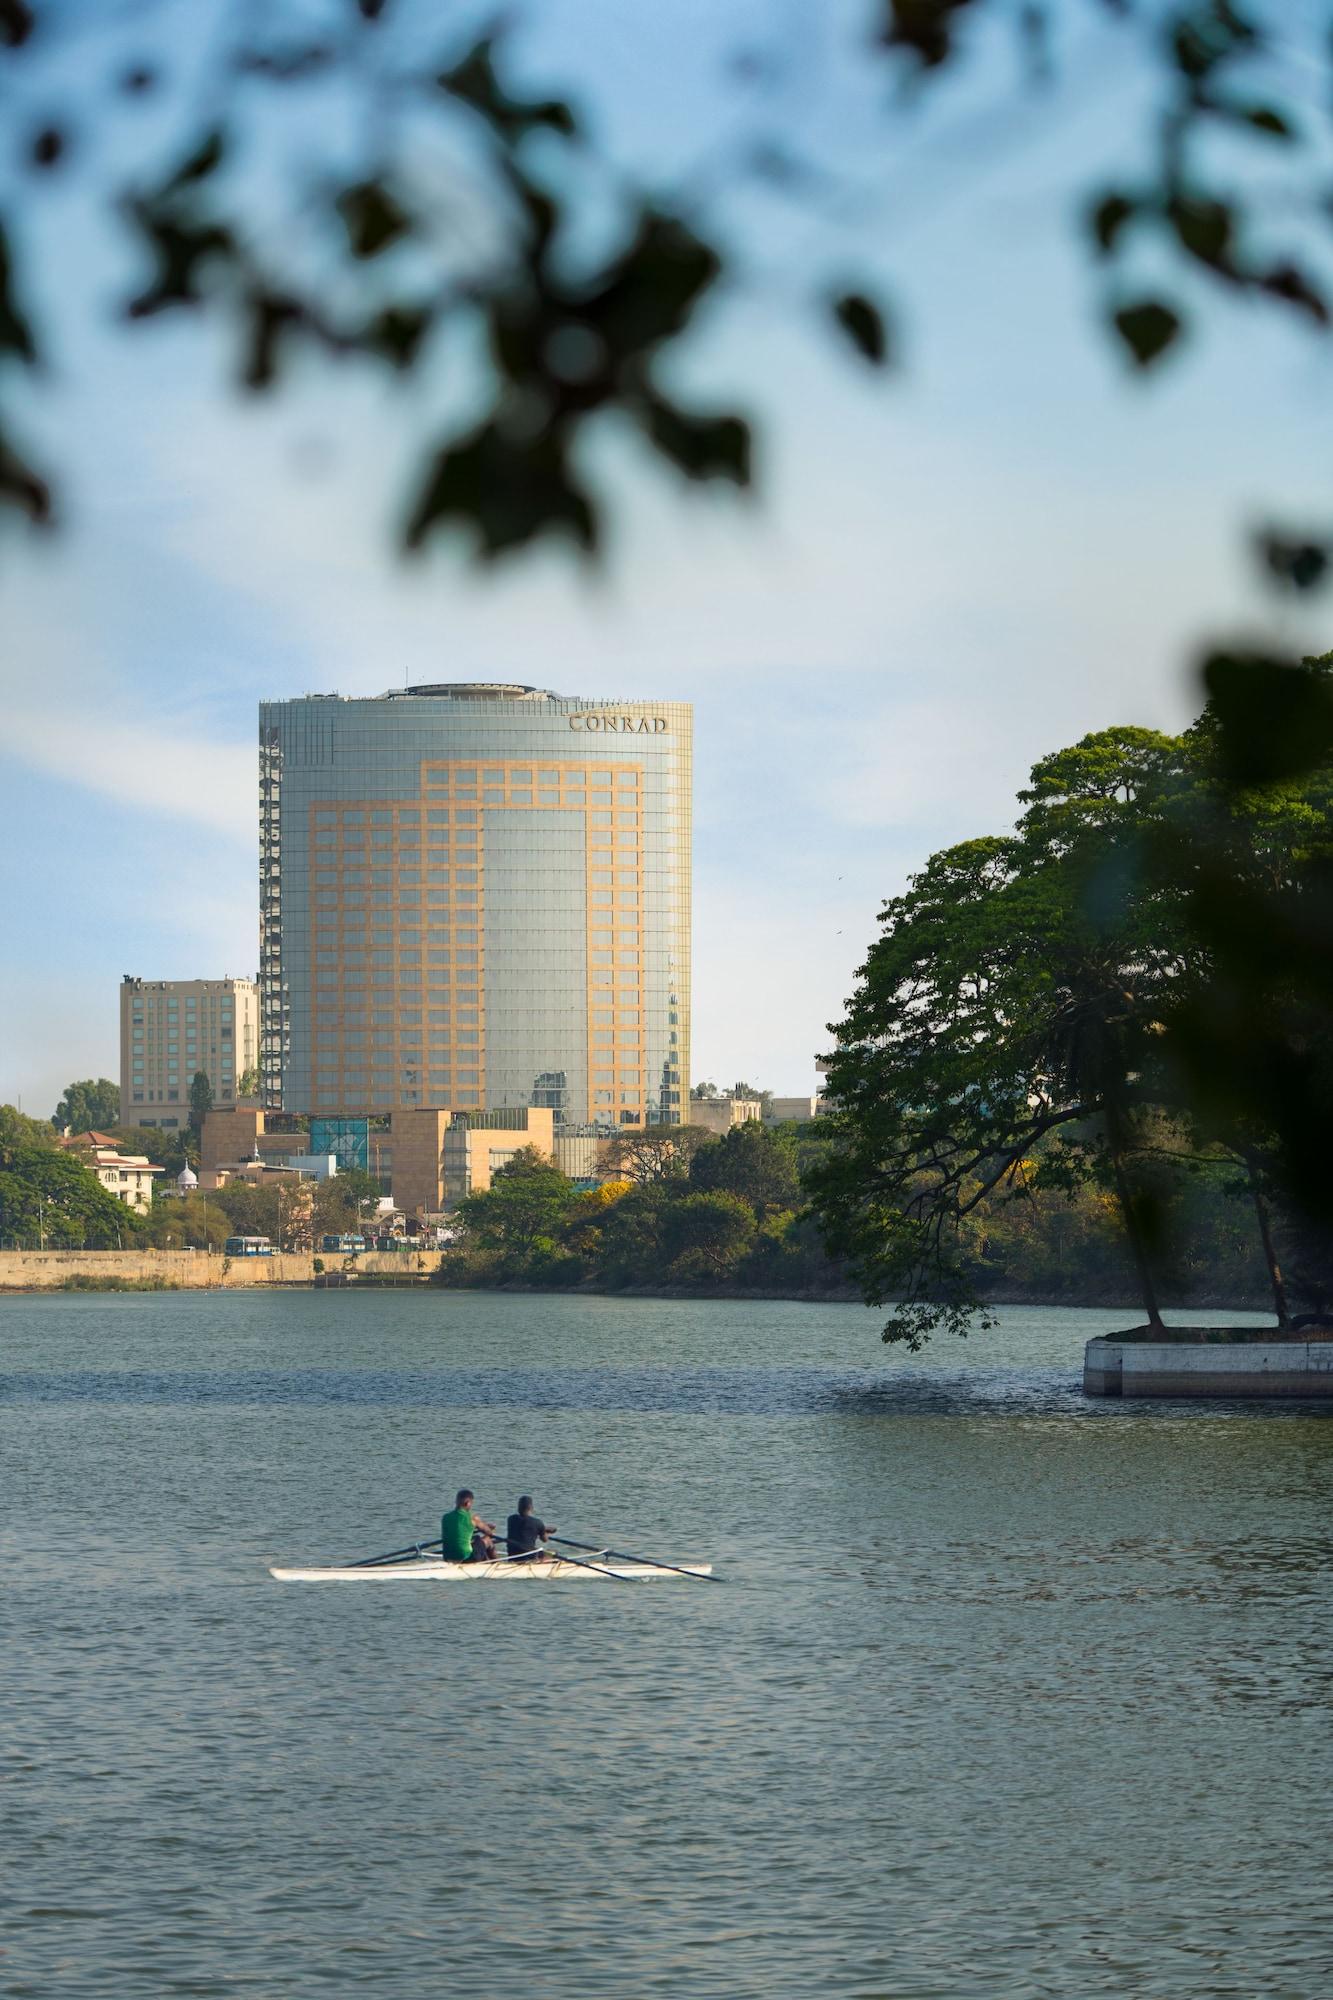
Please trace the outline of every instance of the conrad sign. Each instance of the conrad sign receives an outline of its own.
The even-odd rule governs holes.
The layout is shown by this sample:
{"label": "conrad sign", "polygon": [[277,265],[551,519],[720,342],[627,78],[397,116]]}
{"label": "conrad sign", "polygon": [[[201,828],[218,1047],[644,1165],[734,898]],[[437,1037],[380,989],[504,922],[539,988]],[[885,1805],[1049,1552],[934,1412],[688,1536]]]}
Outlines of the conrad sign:
{"label": "conrad sign", "polygon": [[650,734],[665,733],[669,727],[665,716],[637,716],[598,712],[581,712],[569,715],[570,729],[590,732]]}

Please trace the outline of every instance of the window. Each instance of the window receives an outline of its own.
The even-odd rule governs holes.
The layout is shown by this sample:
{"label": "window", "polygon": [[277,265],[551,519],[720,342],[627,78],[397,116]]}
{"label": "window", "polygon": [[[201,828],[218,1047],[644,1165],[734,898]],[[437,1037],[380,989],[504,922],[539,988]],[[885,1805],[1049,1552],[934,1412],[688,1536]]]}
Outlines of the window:
{"label": "window", "polygon": [[612,814],[608,811],[594,811],[589,814],[590,824],[596,827],[610,826],[612,822]]}

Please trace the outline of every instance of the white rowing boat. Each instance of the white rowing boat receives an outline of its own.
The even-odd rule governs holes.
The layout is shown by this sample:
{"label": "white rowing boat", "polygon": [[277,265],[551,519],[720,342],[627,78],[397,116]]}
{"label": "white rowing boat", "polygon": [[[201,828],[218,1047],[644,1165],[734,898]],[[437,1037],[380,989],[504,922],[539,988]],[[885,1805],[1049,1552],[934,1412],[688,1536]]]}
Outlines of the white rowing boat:
{"label": "white rowing boat", "polygon": [[554,1580],[596,1579],[611,1576],[626,1580],[654,1580],[680,1575],[707,1577],[713,1572],[709,1564],[662,1567],[648,1563],[590,1559],[574,1562],[562,1558],[510,1559],[463,1563],[446,1562],[436,1556],[410,1560],[375,1564],[330,1567],[272,1567],[269,1574],[279,1581],[317,1582],[326,1581],[411,1581]]}

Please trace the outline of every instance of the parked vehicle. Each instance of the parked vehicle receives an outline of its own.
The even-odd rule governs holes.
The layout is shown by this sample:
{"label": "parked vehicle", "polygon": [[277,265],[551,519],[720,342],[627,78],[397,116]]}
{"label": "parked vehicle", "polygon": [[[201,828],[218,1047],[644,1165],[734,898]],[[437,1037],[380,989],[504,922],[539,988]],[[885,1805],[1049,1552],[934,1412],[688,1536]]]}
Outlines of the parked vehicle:
{"label": "parked vehicle", "polygon": [[249,1256],[271,1256],[275,1253],[272,1241],[266,1236],[256,1236],[234,1235],[227,1238],[224,1245],[224,1254],[228,1256],[244,1257]]}
{"label": "parked vehicle", "polygon": [[321,1240],[321,1251],[337,1254],[354,1255],[362,1253],[366,1247],[364,1240],[360,1235],[348,1234],[325,1234]]}

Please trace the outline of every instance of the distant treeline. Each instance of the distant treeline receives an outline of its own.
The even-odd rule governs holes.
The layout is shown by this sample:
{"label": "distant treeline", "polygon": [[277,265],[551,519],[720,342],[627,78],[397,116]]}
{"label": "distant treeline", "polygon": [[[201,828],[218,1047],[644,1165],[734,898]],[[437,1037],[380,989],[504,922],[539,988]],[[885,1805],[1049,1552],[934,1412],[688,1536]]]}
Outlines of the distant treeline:
{"label": "distant treeline", "polygon": [[[495,1175],[492,1188],[461,1203],[462,1242],[441,1267],[440,1283],[465,1286],[508,1284],[617,1290],[644,1288],[709,1293],[755,1290],[793,1296],[853,1296],[849,1268],[828,1253],[802,1191],[802,1173],[840,1142],[835,1120],[799,1126],[742,1125],[720,1139],[692,1129],[626,1134],[612,1144],[615,1179],[583,1193],[531,1148]],[[964,1225],[963,1251],[980,1297],[1071,1304],[1118,1303],[1134,1297],[1135,1275],[1114,1199],[1104,1190],[1083,1185],[1062,1193],[1031,1186],[1005,1188],[973,1211]],[[1172,1302],[1264,1307],[1268,1297],[1266,1275],[1244,1189],[1232,1167],[1200,1157],[1172,1160],[1163,1180],[1163,1210],[1172,1247],[1163,1267],[1163,1289]]]}

